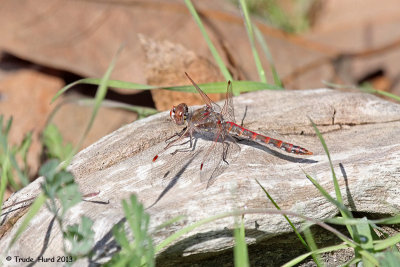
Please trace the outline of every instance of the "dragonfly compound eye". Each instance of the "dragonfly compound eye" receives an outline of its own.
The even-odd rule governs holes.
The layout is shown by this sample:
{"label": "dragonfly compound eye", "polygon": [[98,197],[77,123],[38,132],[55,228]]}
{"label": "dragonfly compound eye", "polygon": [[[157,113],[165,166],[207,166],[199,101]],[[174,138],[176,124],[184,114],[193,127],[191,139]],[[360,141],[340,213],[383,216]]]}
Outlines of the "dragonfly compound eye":
{"label": "dragonfly compound eye", "polygon": [[185,123],[187,116],[187,111],[186,113],[187,108],[185,104],[183,103],[181,103],[171,111],[172,117],[172,118],[175,122],[175,123],[179,125],[183,125]]}
{"label": "dragonfly compound eye", "polygon": [[175,115],[175,113],[176,109],[174,105],[173,107],[170,111],[170,116],[172,120]]}

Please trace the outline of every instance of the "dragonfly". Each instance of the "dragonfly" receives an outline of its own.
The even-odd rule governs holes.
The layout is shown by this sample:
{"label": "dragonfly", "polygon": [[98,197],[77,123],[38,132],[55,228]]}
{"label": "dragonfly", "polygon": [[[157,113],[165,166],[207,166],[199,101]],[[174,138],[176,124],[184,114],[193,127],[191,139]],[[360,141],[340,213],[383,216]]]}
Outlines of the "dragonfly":
{"label": "dragonfly", "polygon": [[[193,111],[184,103],[172,107],[170,111],[170,117],[175,124],[179,126],[184,126],[183,129],[166,140],[167,145],[162,151],[153,158],[154,163],[159,157],[159,156],[170,148],[176,145],[185,138],[189,136],[189,147],[186,149],[177,149],[170,154],[175,154],[193,148],[193,137],[195,133],[204,134],[212,134],[212,142],[207,149],[203,156],[200,166],[201,171],[211,157],[213,162],[218,162],[223,161],[228,164],[227,157],[230,147],[230,143],[236,144],[236,139],[246,139],[266,145],[271,145],[286,152],[301,155],[312,155],[313,153],[305,148],[280,140],[254,132],[239,125],[235,122],[234,109],[232,97],[232,83],[228,81],[225,103],[222,108],[208,97],[185,71],[185,74],[200,95],[205,104],[204,106]],[[222,144],[222,155],[214,155],[218,150],[220,154],[221,149],[215,149]]]}

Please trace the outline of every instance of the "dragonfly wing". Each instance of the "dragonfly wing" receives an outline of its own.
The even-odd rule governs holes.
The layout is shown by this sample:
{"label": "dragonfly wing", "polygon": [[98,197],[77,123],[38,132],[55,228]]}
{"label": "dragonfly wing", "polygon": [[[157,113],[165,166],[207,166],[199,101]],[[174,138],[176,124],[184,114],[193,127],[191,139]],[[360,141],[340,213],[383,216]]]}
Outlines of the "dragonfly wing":
{"label": "dragonfly wing", "polygon": [[214,136],[214,142],[208,149],[205,155],[209,154],[211,156],[207,156],[204,162],[204,166],[201,172],[200,178],[202,183],[207,183],[207,188],[212,185],[221,174],[228,168],[230,163],[231,163],[236,159],[240,152],[240,146],[237,144],[235,139],[228,134],[221,133],[217,141],[216,142]]}
{"label": "dragonfly wing", "polygon": [[234,112],[233,99],[232,85],[231,81],[228,81],[226,96],[225,102],[221,112],[225,120],[226,121],[230,121],[236,123]]}
{"label": "dragonfly wing", "polygon": [[198,172],[197,167],[196,170],[188,168],[193,160],[202,151],[198,149],[197,142],[197,138],[193,138],[191,146],[189,137],[180,141],[165,149],[165,144],[161,142],[160,146],[161,150],[156,160],[152,162],[151,169],[151,182],[152,186],[172,187],[177,182],[183,178],[188,179],[191,177],[195,177]]}
{"label": "dragonfly wing", "polygon": [[223,146],[221,146],[222,148],[222,153],[220,149],[219,153],[220,152],[219,158],[220,157],[219,163],[214,165],[214,167],[207,177],[206,176],[207,180],[202,177],[202,181],[205,180],[207,181],[207,188],[211,186],[217,179],[229,166],[231,164],[236,160],[240,152],[240,146],[234,141],[225,141]]}
{"label": "dragonfly wing", "polygon": [[185,71],[185,73],[186,75],[198,92],[207,106],[211,107],[214,111],[218,112],[220,111],[220,107],[207,96],[199,87]]}

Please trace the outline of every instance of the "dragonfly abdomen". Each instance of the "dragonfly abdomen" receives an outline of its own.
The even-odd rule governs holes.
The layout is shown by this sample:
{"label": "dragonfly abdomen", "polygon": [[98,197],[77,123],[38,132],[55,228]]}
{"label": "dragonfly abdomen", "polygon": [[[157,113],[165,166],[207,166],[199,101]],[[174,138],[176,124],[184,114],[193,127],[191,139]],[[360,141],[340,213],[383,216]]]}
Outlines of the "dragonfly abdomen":
{"label": "dragonfly abdomen", "polygon": [[227,124],[227,128],[228,132],[234,135],[241,137],[264,144],[269,144],[274,146],[274,147],[282,149],[289,153],[292,153],[302,155],[312,155],[313,153],[302,147],[276,139],[256,133],[238,125],[232,122],[224,122]]}

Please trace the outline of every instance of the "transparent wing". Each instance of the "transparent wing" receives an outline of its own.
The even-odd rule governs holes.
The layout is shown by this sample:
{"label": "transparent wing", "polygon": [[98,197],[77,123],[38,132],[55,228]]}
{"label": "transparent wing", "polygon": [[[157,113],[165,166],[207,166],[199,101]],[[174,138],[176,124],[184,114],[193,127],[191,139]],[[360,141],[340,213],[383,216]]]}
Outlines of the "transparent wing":
{"label": "transparent wing", "polygon": [[220,106],[211,100],[199,87],[185,71],[185,73],[186,75],[198,92],[207,106],[213,109],[214,111],[219,112],[221,108],[220,107]]}
{"label": "transparent wing", "polygon": [[225,102],[221,112],[223,117],[225,120],[226,121],[230,121],[236,123],[234,112],[233,99],[232,85],[231,81],[228,81],[226,96]]}
{"label": "transparent wing", "polygon": [[200,178],[202,183],[206,183],[207,188],[212,185],[221,174],[228,168],[230,163],[231,163],[236,159],[240,152],[240,146],[236,142],[229,134],[225,135],[222,134],[216,142],[214,139],[212,145],[209,146],[209,151],[205,152],[211,155],[203,161],[204,165],[200,173]]}
{"label": "transparent wing", "polygon": [[151,173],[151,184],[154,186],[160,186],[165,188],[174,186],[178,181],[183,182],[188,182],[187,180],[193,179],[199,171],[196,167],[196,171],[192,163],[203,149],[197,145],[197,139],[193,138],[192,146],[190,146],[190,141],[189,137],[186,137],[166,149],[165,148],[165,143],[163,142],[158,145],[158,149],[160,150],[157,160],[152,162]]}
{"label": "transparent wing", "polygon": [[[215,181],[236,158],[240,151],[240,147],[235,142],[231,136],[224,136],[222,133],[216,142],[215,138],[218,133],[209,131],[208,135],[203,134],[200,136],[195,134],[192,147],[190,147],[188,138],[178,142],[161,153],[158,159],[152,162],[151,178],[151,182],[154,187],[162,187],[163,191],[167,191],[177,183],[186,183],[199,182],[198,178],[206,188],[215,182]],[[159,148],[162,149],[165,144],[160,144]]]}

